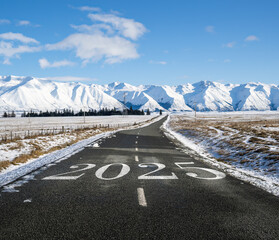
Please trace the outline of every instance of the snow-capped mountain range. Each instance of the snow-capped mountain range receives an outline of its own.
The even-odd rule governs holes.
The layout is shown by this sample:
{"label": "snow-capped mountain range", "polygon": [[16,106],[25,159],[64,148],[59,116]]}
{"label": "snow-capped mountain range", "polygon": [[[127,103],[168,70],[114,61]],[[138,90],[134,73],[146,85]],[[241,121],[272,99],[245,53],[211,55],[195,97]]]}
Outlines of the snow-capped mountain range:
{"label": "snow-capped mountain range", "polygon": [[156,111],[160,110],[167,111],[192,111],[196,109],[198,111],[220,111],[279,110],[279,85],[258,83],[236,84],[225,84],[207,81],[203,81],[192,84],[189,83],[177,86],[171,86],[145,85],[135,86],[125,83],[116,82],[104,85],[90,84],[91,85],[75,82],[62,82],[30,77],[4,76],[0,77],[0,111],[28,111],[31,109],[35,111],[39,110],[72,109],[77,112],[81,109],[94,109],[98,110],[104,108],[113,109],[111,108],[124,109],[124,102],[126,107],[132,106],[134,109]]}

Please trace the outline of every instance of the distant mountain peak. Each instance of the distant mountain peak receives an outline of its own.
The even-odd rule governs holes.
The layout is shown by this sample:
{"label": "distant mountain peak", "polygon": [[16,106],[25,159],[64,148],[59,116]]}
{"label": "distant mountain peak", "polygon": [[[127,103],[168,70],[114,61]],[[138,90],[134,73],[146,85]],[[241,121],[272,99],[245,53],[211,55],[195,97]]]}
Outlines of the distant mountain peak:
{"label": "distant mountain peak", "polygon": [[252,82],[244,84],[224,84],[205,80],[193,84],[187,83],[176,86],[162,85],[146,85],[134,86],[130,84],[122,82],[114,82],[106,85],[90,84],[91,85],[75,82],[63,82],[55,81],[39,78],[9,75],[11,76],[0,76],[0,111],[8,111],[13,110],[17,111],[40,110],[71,109],[78,111],[84,107],[98,110],[102,108],[111,108],[124,109],[123,102],[128,107],[132,106],[135,109],[155,111],[161,110],[168,111],[193,111],[194,108],[198,111],[227,111],[250,110],[279,110],[279,86],[274,84],[265,84]]}

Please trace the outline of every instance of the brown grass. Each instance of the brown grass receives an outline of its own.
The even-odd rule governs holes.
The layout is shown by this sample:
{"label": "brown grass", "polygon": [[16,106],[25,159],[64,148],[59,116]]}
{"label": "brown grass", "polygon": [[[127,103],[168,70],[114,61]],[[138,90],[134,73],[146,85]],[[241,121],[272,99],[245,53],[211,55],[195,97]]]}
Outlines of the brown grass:
{"label": "brown grass", "polygon": [[[279,161],[279,152],[272,152],[270,149],[271,146],[279,146],[279,136],[279,132],[269,130],[264,128],[271,127],[279,127],[279,120],[258,120],[250,121],[252,120],[239,121],[237,122],[235,118],[226,118],[219,121],[216,117],[216,121],[211,119],[201,118],[197,121],[195,121],[186,117],[180,116],[171,121],[171,126],[183,133],[187,136],[194,139],[197,143],[201,139],[206,139],[220,148],[216,152],[220,155],[217,161],[229,163],[230,162],[237,161],[243,164],[251,162],[256,166],[259,158],[263,157],[267,160]],[[210,127],[213,127],[222,131],[224,136],[229,136],[228,138],[220,140],[220,141],[214,137],[219,133]],[[246,144],[244,141],[247,136],[252,136]],[[278,141],[278,142],[270,141],[269,138],[272,138]],[[233,155],[234,156],[228,159],[229,155]],[[238,159],[240,158],[245,158],[242,160]],[[212,142],[214,138],[215,142]]]}
{"label": "brown grass", "polygon": [[10,162],[10,161],[1,161],[0,164],[0,171],[8,167],[8,165],[9,167],[11,163]]}
{"label": "brown grass", "polygon": [[[99,128],[93,127],[95,128],[89,128],[77,129],[73,131],[73,132],[69,134],[75,136],[75,139],[71,140],[71,141],[58,146],[55,146],[47,150],[43,150],[39,143],[36,139],[39,139],[40,137],[49,136],[54,134],[45,134],[41,135],[41,134],[34,136],[25,137],[25,139],[35,139],[29,143],[33,148],[33,150],[28,154],[22,154],[11,161],[0,161],[0,171],[7,168],[8,167],[13,164],[14,165],[25,163],[29,160],[35,158],[37,158],[45,154],[47,154],[64,148],[68,146],[70,146],[77,142],[88,138],[102,132],[112,131],[116,129],[112,128],[105,127]],[[15,140],[12,140],[0,141],[0,144],[14,143],[14,141],[17,145],[16,146],[12,146],[7,150],[15,150],[24,147],[23,143],[19,140],[13,139]],[[154,120],[154,118],[151,119],[142,123],[137,124],[135,124],[140,126],[146,123],[148,123]],[[66,133],[60,133],[56,134],[53,135],[68,134]],[[96,133],[97,128],[100,131]],[[45,142],[45,139],[40,141]]]}

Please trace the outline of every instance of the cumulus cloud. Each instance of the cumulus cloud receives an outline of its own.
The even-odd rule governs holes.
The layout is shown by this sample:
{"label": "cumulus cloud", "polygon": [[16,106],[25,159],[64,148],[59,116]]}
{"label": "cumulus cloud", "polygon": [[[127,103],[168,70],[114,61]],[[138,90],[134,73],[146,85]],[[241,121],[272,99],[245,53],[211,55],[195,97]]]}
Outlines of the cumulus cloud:
{"label": "cumulus cloud", "polygon": [[10,59],[11,58],[15,57],[19,58],[21,53],[28,53],[37,52],[41,50],[41,47],[37,46],[31,46],[27,44],[38,44],[39,42],[33,38],[27,37],[20,33],[16,33],[8,32],[10,33],[6,33],[0,34],[0,39],[4,39],[0,42],[0,53],[4,58],[3,64],[11,64]]}
{"label": "cumulus cloud", "polygon": [[106,31],[106,33],[111,34],[115,33],[115,32],[112,27],[106,24],[98,24],[88,25],[85,24],[81,25],[72,25],[70,26],[80,32],[84,32],[89,33],[99,32]]}
{"label": "cumulus cloud", "polygon": [[15,46],[11,43],[9,42],[1,41],[0,44],[0,55],[4,55],[6,58],[10,58],[21,53],[34,52],[36,52],[40,50],[42,48],[38,47],[34,47],[25,45]]}
{"label": "cumulus cloud", "polygon": [[129,38],[133,40],[136,40],[144,34],[147,30],[143,24],[139,22],[134,21],[133,19],[129,19],[117,16],[113,14],[89,14],[88,17],[93,21],[103,22],[103,23],[112,25],[120,34],[127,38]]}
{"label": "cumulus cloud", "polygon": [[236,44],[236,42],[230,42],[228,43],[223,45],[223,47],[233,48]]}
{"label": "cumulus cloud", "polygon": [[3,64],[7,65],[11,65],[11,63],[9,59],[7,57],[5,60],[4,58]]}
{"label": "cumulus cloud", "polygon": [[18,22],[18,25],[21,26],[31,25],[30,21],[24,20],[22,20]]}
{"label": "cumulus cloud", "polygon": [[46,46],[48,50],[67,50],[74,49],[76,53],[76,56],[83,60],[83,65],[91,61],[96,62],[103,58],[105,59],[105,62],[110,64],[114,63],[118,63],[128,59],[134,59],[139,57],[138,53],[137,53],[135,44],[134,44],[127,40],[118,36],[108,37],[101,33],[92,34],[78,33],[69,36],[65,39],[55,44],[50,44]]}
{"label": "cumulus cloud", "polygon": [[250,35],[251,36],[247,36],[245,39],[245,41],[257,41],[260,39],[254,35]]}
{"label": "cumulus cloud", "polygon": [[3,24],[10,24],[10,20],[4,19],[0,19],[0,25]]}
{"label": "cumulus cloud", "polygon": [[45,58],[41,58],[43,59],[39,59],[39,63],[41,68],[43,69],[48,68],[56,68],[66,66],[70,66],[74,65],[74,63],[70,61],[66,60],[58,61],[54,61],[56,62],[51,63]]}
{"label": "cumulus cloud", "polygon": [[206,26],[205,29],[206,32],[213,33],[215,32],[215,27],[213,26]]}
{"label": "cumulus cloud", "polygon": [[[71,50],[75,51],[77,57],[81,59],[83,66],[90,62],[97,62],[103,59],[105,63],[111,64],[123,62],[124,60],[135,59],[139,57],[136,44],[132,40],[136,40],[147,31],[143,24],[135,21],[133,19],[129,19],[117,16],[115,14],[91,13],[87,16],[94,22],[90,25],[82,24],[84,25],[72,25],[70,26],[79,32],[70,35],[60,42],[46,45],[46,50]],[[85,11],[90,9],[86,6],[82,8]]]}
{"label": "cumulus cloud", "polygon": [[32,38],[24,36],[24,35],[20,33],[15,33],[10,32],[6,33],[0,34],[0,39],[9,40],[15,40],[19,41],[23,43],[34,43],[38,44],[39,42],[36,40]]}
{"label": "cumulus cloud", "polygon": [[77,8],[81,11],[85,11],[100,12],[101,10],[101,9],[97,7],[83,6]]}

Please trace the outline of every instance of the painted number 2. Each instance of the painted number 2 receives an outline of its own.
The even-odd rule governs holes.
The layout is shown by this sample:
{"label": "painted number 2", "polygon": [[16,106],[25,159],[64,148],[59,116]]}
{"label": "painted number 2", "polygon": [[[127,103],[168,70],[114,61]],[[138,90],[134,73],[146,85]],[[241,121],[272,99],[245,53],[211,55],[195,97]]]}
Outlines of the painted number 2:
{"label": "painted number 2", "polygon": [[154,170],[148,173],[142,175],[137,178],[140,179],[178,179],[178,178],[173,172],[172,175],[168,176],[162,176],[164,175],[158,176],[150,176],[150,175],[155,173],[165,168],[166,166],[164,164],[156,163],[145,163],[143,164],[139,164],[139,167],[146,168],[151,166],[149,165],[153,165],[157,166],[157,169]]}
{"label": "painted number 2", "polygon": [[66,175],[75,173],[83,171],[88,170],[96,166],[95,164],[79,164],[69,167],[72,169],[80,168],[78,167],[84,165],[87,167],[80,169],[69,172],[64,173],[51,176],[43,178],[42,180],[75,180],[79,178],[85,174],[86,173],[79,174],[81,175],[73,176],[64,176]]}

